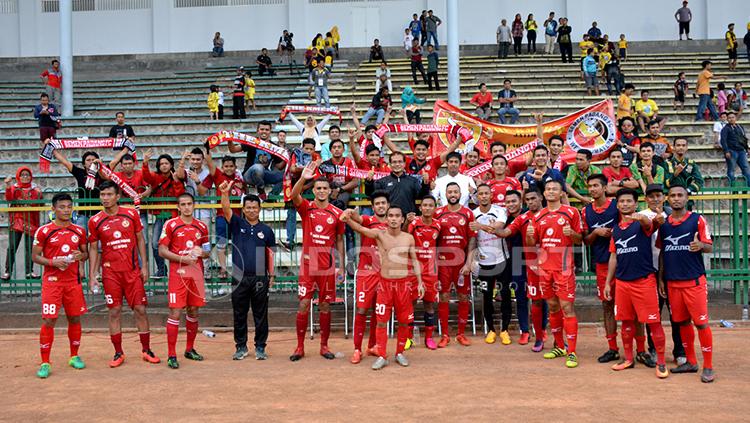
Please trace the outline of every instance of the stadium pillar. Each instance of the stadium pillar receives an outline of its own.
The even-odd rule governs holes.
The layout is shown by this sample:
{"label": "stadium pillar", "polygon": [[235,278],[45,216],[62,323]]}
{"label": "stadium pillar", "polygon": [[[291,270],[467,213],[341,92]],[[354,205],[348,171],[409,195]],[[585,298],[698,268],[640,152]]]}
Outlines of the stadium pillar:
{"label": "stadium pillar", "polygon": [[63,77],[62,90],[62,117],[68,117],[73,115],[73,71],[72,38],[72,0],[59,0],[60,36],[60,64]]}
{"label": "stadium pillar", "polygon": [[460,86],[459,51],[458,22],[458,0],[447,0],[447,40],[446,44],[448,63],[448,102],[457,107],[460,107]]}

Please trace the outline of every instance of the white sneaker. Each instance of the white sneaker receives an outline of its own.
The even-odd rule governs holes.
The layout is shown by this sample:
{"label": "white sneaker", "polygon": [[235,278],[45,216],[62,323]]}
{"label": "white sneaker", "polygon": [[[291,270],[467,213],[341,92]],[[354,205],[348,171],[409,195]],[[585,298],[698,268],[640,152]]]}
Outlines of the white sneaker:
{"label": "white sneaker", "polygon": [[407,358],[401,353],[395,356],[395,359],[398,364],[404,367],[408,367],[409,366],[409,362]]}
{"label": "white sneaker", "polygon": [[388,365],[388,361],[384,358],[382,357],[378,357],[371,367],[374,370],[380,370],[387,366]]}

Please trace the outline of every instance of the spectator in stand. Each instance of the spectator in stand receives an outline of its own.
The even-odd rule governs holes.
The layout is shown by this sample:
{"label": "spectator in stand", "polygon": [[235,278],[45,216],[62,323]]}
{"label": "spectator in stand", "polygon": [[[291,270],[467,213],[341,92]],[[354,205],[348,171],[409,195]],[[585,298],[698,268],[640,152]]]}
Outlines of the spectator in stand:
{"label": "spectator in stand", "polygon": [[440,86],[438,78],[439,54],[436,52],[434,47],[430,44],[428,44],[427,49],[428,52],[427,57],[428,65],[427,70],[427,74],[428,90],[432,91],[433,87],[433,80],[435,85],[435,90],[440,90]]}
{"label": "spectator in stand", "polygon": [[715,122],[714,122],[712,130],[713,134],[713,145],[715,149],[722,149],[721,138],[721,133],[723,129],[727,123],[727,113],[725,112],[720,114],[719,119]]}
{"label": "spectator in stand", "polygon": [[[562,156],[564,149],[565,140],[559,135],[554,135],[548,139],[549,148],[548,152],[549,164],[552,168],[561,172],[561,174],[565,175],[569,165],[565,159]],[[537,134],[539,134],[539,127],[541,122],[540,118],[537,122]],[[537,135],[537,138],[542,138],[541,136]]]}
{"label": "spectator in stand", "polygon": [[426,20],[428,15],[427,14],[427,10],[422,10],[420,17],[419,16],[421,26],[421,30],[420,45],[425,45],[427,40],[427,31],[426,29],[427,25]]}
{"label": "spectator in stand", "polygon": [[422,48],[416,40],[414,40],[410,52],[408,53],[410,57],[411,71],[413,79],[414,85],[418,85],[417,79],[416,72],[419,71],[422,77],[423,82],[427,85],[427,80],[422,60]]}
{"label": "spectator in stand", "polygon": [[581,55],[580,64],[581,62],[581,70],[582,76],[585,72],[583,62],[588,54],[589,54],[588,50],[591,49],[593,58],[598,64],[598,52],[596,49],[596,44],[593,42],[588,34],[584,34],[581,42],[579,42],[579,48]]}
{"label": "spectator in stand", "polygon": [[598,28],[597,23],[595,20],[593,23],[592,21],[592,26],[587,32],[587,33],[592,41],[595,42],[602,37],[602,31]]}
{"label": "spectator in stand", "polygon": [[415,39],[413,35],[411,34],[411,30],[407,27],[404,31],[404,37],[402,41],[402,45],[407,53],[410,49],[412,45],[413,40]]}
{"label": "spectator in stand", "polygon": [[[121,149],[115,156],[109,164],[110,169],[124,182],[133,188],[139,195],[141,199],[149,197],[151,193],[151,187],[143,180],[143,173],[141,169],[136,169],[136,163],[135,158],[131,155],[127,149]],[[140,215],[141,224],[145,229],[148,225],[148,214],[145,210],[141,210]],[[204,154],[200,152],[201,162]],[[116,170],[119,163],[121,171]],[[106,180],[105,176],[101,175]]]}
{"label": "spectator in stand", "polygon": [[533,14],[529,14],[525,23],[525,28],[527,32],[527,53],[536,53],[536,41],[537,31],[538,25],[534,19]]}
{"label": "spectator in stand", "polygon": [[[418,15],[416,13],[412,15],[412,21],[410,21],[407,28],[409,29],[413,39],[420,40],[420,36],[422,32],[423,27]],[[405,46],[407,50],[411,48],[411,43]]]}
{"label": "spectator in stand", "polygon": [[736,82],[733,89],[731,91],[735,99],[729,104],[731,110],[735,111],[737,114],[737,118],[740,119],[742,114],[744,110],[747,105],[747,94],[744,90],[741,82]]}
{"label": "spectator in stand", "polygon": [[[15,268],[15,260],[19,246],[24,242],[25,259],[24,266],[26,279],[38,279],[39,277],[33,270],[33,264],[31,258],[32,238],[39,226],[40,220],[40,213],[35,211],[25,211],[23,212],[10,212],[8,217],[9,225],[8,238],[6,242],[7,252],[5,270],[0,279],[8,281]],[[40,200],[42,196],[41,190],[33,181],[33,175],[30,167],[22,166],[17,169],[14,184],[12,176],[6,176],[5,181],[5,201],[17,201]],[[20,207],[32,205],[28,204]]]}
{"label": "spectator in stand", "polygon": [[207,108],[208,106],[210,120],[218,120],[218,114],[219,110],[218,103],[219,102],[218,87],[213,84],[210,87],[210,91],[207,100]]}
{"label": "spectator in stand", "polygon": [[293,55],[295,48],[293,44],[293,34],[285,29],[280,37],[278,42],[277,51],[281,56],[280,60],[280,64],[284,64],[284,58],[286,58],[289,65],[290,71],[290,75],[293,70],[293,66],[294,62]]}
{"label": "spectator in stand", "polygon": [[215,57],[223,57],[224,55],[224,40],[221,36],[220,32],[216,32],[214,37],[213,40],[213,45],[212,56]]}
{"label": "spectator in stand", "polygon": [[573,55],[572,36],[571,38],[572,28],[568,24],[568,18],[560,18],[560,24],[557,30],[557,42],[558,42],[563,63],[573,63],[572,59]]}
{"label": "spectator in stand", "polygon": [[[609,166],[602,169],[602,173],[607,179],[608,183],[606,189],[606,194],[609,196],[614,196],[618,190],[625,188],[638,189],[640,186],[639,180],[635,178],[629,168],[623,164],[623,152],[619,149],[612,149],[609,153]],[[636,176],[640,179],[640,174]]]}
{"label": "spectator in stand", "polygon": [[735,178],[734,173],[735,167],[738,165],[745,180],[745,185],[750,187],[750,167],[747,156],[748,144],[748,138],[745,129],[737,123],[736,113],[730,111],[727,115],[727,123],[721,132],[721,147],[723,151],[727,165],[727,175],[730,187],[734,185]]}
{"label": "spectator in stand", "polygon": [[330,31],[326,33],[324,41],[324,45],[325,55],[328,56],[328,55],[333,56],[336,54],[334,35]]}
{"label": "spectator in stand", "polygon": [[648,131],[646,136],[641,139],[641,142],[650,142],[654,148],[654,161],[658,164],[663,166],[665,161],[671,157],[672,157],[672,147],[666,138],[660,134],[660,126],[658,122],[652,119],[648,124]]}
{"label": "spectator in stand", "polygon": [[[607,46],[607,49],[611,56],[608,63],[604,67],[604,72],[606,76],[606,82],[608,95],[613,95],[613,93],[620,93],[623,88],[623,76],[620,67],[620,61]],[[614,83],[614,91],[612,86]]]}
{"label": "spectator in stand", "polygon": [[365,126],[372,116],[376,116],[376,125],[381,124],[386,114],[386,110],[388,110],[392,103],[388,88],[382,86],[380,92],[373,97],[372,101],[365,114],[362,118],[360,124]]}
{"label": "spectator in stand", "polygon": [[631,164],[629,169],[634,176],[636,180],[638,180],[640,185],[639,194],[645,193],[648,185],[657,184],[663,185],[665,180],[665,169],[653,161],[654,155],[654,146],[651,142],[645,141],[640,144],[639,149],[639,154],[636,160]]}
{"label": "spectator in stand", "polygon": [[313,39],[311,43],[311,46],[316,50],[316,54],[322,55],[324,54],[325,46],[325,40],[322,34],[318,33]]}
{"label": "spectator in stand", "polygon": [[[698,77],[696,87],[695,95],[697,94],[699,98],[699,102],[695,118],[695,121],[699,121],[704,119],[704,113],[707,107],[711,117],[714,120],[718,119],[718,114],[711,100],[711,94],[710,83],[712,78],[725,79],[725,78],[717,76],[712,72],[712,61],[706,60],[702,62],[702,70]],[[684,2],[685,5],[688,2]]]}
{"label": "spectator in stand", "polygon": [[522,44],[524,29],[524,25],[520,14],[516,14],[514,20],[511,25],[511,31],[513,39],[514,49],[514,54],[517,56],[522,53]]}
{"label": "spectator in stand", "polygon": [[406,85],[401,95],[402,108],[406,113],[408,122],[419,124],[421,123],[421,116],[419,108],[419,104],[425,104],[425,99],[417,97],[412,87]]}
{"label": "spectator in stand", "polygon": [[439,50],[439,46],[437,34],[437,28],[442,22],[438,17],[434,15],[432,10],[428,10],[427,15],[425,19],[425,28],[427,35],[426,39],[422,44],[426,43],[430,43],[434,46],[436,50]]}
{"label": "spectator in stand", "polygon": [[616,117],[618,121],[625,117],[633,118],[635,114],[635,103],[633,99],[632,100],[632,95],[635,89],[634,84],[626,83],[619,97],[618,96],[618,101]]}
{"label": "spectator in stand", "polygon": [[244,76],[245,82],[244,91],[244,106],[246,109],[251,105],[253,110],[257,110],[254,98],[256,91],[256,86],[254,80],[252,79],[252,75],[251,71],[247,70]]}
{"label": "spectator in stand", "polygon": [[635,102],[635,109],[638,123],[641,131],[646,132],[646,125],[653,120],[659,123],[659,130],[661,131],[666,123],[666,119],[659,115],[659,108],[655,101],[649,98],[649,90],[642,90],[640,99]]}
{"label": "spectator in stand", "polygon": [[689,89],[689,85],[686,79],[685,72],[679,72],[678,77],[673,86],[674,98],[673,105],[676,109],[680,110],[684,110],[685,97],[688,93]]}
{"label": "spectator in stand", "polygon": [[[315,143],[314,139],[303,139],[301,148],[295,148],[291,150],[291,157],[295,158],[289,162],[289,174],[291,178],[292,185],[298,181],[305,166],[308,163],[320,160],[320,156],[314,151]],[[281,242],[282,246],[290,251],[295,248],[297,221],[297,214],[293,202],[289,201],[285,205],[287,212],[286,220],[285,224],[287,236],[287,243]],[[304,187],[304,192],[309,193],[313,183],[311,182]]]}
{"label": "spectator in stand", "polygon": [[699,164],[686,156],[688,149],[688,140],[683,137],[674,138],[673,149],[674,154],[670,159],[665,162],[666,166],[666,188],[678,185],[686,187],[690,194],[696,194],[702,190],[704,183]]}
{"label": "spectator in stand", "polygon": [[275,76],[276,72],[271,59],[266,48],[262,48],[261,53],[256,59],[256,63],[258,66],[258,72],[261,77],[267,74],[270,76]]}
{"label": "spectator in stand", "polygon": [[321,147],[320,135],[332,116],[333,115],[325,114],[318,124],[312,115],[308,115],[304,124],[298,120],[294,114],[290,112],[288,115],[295,126],[300,132],[302,139],[306,139],[310,138],[315,140],[315,151],[321,151],[322,145]]}
{"label": "spectator in stand", "polygon": [[618,40],[619,57],[621,61],[626,61],[627,57],[627,49],[628,43],[626,39],[625,34],[620,34],[619,41]]}
{"label": "spectator in stand", "polygon": [[328,92],[328,84],[331,77],[331,71],[325,67],[325,63],[323,61],[319,61],[316,68],[309,74],[308,80],[309,86],[314,87],[316,102],[316,106],[321,106],[330,107],[330,100]]}
{"label": "spectator in stand", "polygon": [[[208,166],[204,166],[206,159],[204,152],[201,148],[195,147],[190,152],[188,157],[189,167],[187,168],[183,165],[182,170],[175,174],[178,179],[184,181],[185,187],[185,191],[197,198],[201,195],[199,191],[199,187],[211,173]],[[200,220],[209,227],[211,226],[212,216],[212,209],[196,209],[194,211],[194,217]],[[127,169],[125,158],[127,156],[123,156],[123,169]]]}
{"label": "spectator in stand", "polygon": [[749,64],[750,62],[750,21],[747,25],[747,31],[744,37],[743,36],[743,41],[746,47],[746,54]]}
{"label": "spectator in stand", "polygon": [[40,96],[40,104],[36,105],[34,109],[34,118],[38,121],[40,137],[40,141],[44,141],[50,138],[54,138],[56,134],[56,130],[60,127],[60,115],[58,107],[50,102],[48,94],[42,93]]}
{"label": "spectator in stand", "polygon": [[555,13],[550,11],[549,17],[544,21],[543,25],[545,32],[545,54],[554,54],[554,44],[556,39],[558,23],[555,19]]}
{"label": "spectator in stand", "polygon": [[682,34],[684,33],[687,40],[692,40],[689,35],[690,29],[690,23],[692,19],[692,14],[690,10],[687,6],[689,1],[682,1],[682,7],[677,10],[674,16],[679,26],[679,39],[682,40]]}
{"label": "spectator in stand", "polygon": [[584,78],[587,92],[587,95],[591,96],[593,92],[596,96],[600,96],[598,78],[597,79],[598,66],[597,62],[593,55],[593,49],[587,49],[587,54],[583,61],[582,67],[583,67]]}
{"label": "spectator in stand", "polygon": [[218,103],[218,109],[217,116],[218,120],[223,120],[224,118],[224,93],[221,87],[217,85]]}
{"label": "spectator in stand", "polygon": [[377,62],[386,62],[384,55],[383,50],[379,42],[379,39],[374,39],[374,42],[370,49],[369,58],[369,62],[372,63],[374,59]]}
{"label": "spectator in stand", "polygon": [[549,151],[547,147],[543,145],[538,145],[534,150],[532,163],[528,170],[519,176],[519,180],[522,184],[524,191],[536,191],[543,192],[544,184],[550,180],[555,180],[560,183],[565,191],[565,179],[560,171],[550,166],[550,162]]}
{"label": "spectator in stand", "polygon": [[635,132],[636,126],[634,119],[628,116],[626,116],[618,121],[618,132],[617,145],[623,156],[623,166],[628,167],[634,160],[635,156],[639,153],[640,149],[639,148],[641,141],[637,133]]}
{"label": "spectator in stand", "polygon": [[507,58],[510,44],[512,40],[511,28],[507,24],[507,20],[502,18],[501,22],[496,31],[496,37],[498,45],[498,58],[503,59]]}
{"label": "spectator in stand", "polygon": [[470,99],[470,104],[476,107],[475,114],[476,112],[477,117],[483,120],[489,120],[490,116],[491,116],[493,99],[492,94],[488,92],[487,87],[485,83],[480,83],[479,87],[479,91]]}
{"label": "spectator in stand", "polygon": [[593,156],[592,152],[587,149],[581,149],[576,152],[575,166],[568,166],[566,178],[567,191],[569,195],[581,201],[584,205],[588,205],[592,201],[588,194],[588,188],[587,181],[590,176],[602,173],[598,167],[591,164],[591,160]]}
{"label": "spectator in stand", "polygon": [[55,58],[51,63],[51,67],[42,72],[40,76],[45,84],[45,91],[48,95],[52,103],[61,101],[61,96],[62,74],[60,68],[60,62]]}
{"label": "spectator in stand", "polygon": [[391,71],[385,62],[381,62],[380,67],[376,70],[376,74],[375,93],[379,92],[381,87],[387,87],[389,91],[392,91]]}
{"label": "spectator in stand", "polygon": [[[330,149],[331,143],[337,140],[341,140],[341,128],[337,125],[331,125],[328,130],[329,142],[321,144],[320,156],[323,161],[330,159],[332,156]],[[286,142],[286,134],[282,129],[278,135],[279,146],[285,146]],[[348,145],[344,144],[344,156],[348,155],[349,153]],[[282,132],[283,134],[283,142],[282,139]]]}
{"label": "spectator in stand", "polygon": [[726,46],[727,51],[728,55],[728,66],[730,71],[736,70],[737,60],[737,39],[734,30],[735,24],[731,22],[728,26],[728,29],[725,34]]}
{"label": "spectator in stand", "polygon": [[725,84],[721,82],[717,84],[716,99],[716,103],[717,109],[719,113],[726,111],[727,104],[728,100],[727,95]]}
{"label": "spectator in stand", "polygon": [[510,124],[515,124],[520,114],[519,110],[514,107],[514,102],[517,101],[517,96],[515,90],[511,89],[511,79],[505,79],[503,83],[503,89],[498,92],[498,101],[500,104],[498,111],[499,120],[501,124],[505,124],[505,114],[510,115],[511,119]]}
{"label": "spectator in stand", "polygon": [[135,143],[135,133],[132,126],[125,124],[125,113],[119,110],[116,114],[116,124],[110,128],[109,133],[109,137],[112,138],[123,139],[121,138],[129,139]]}
{"label": "spectator in stand", "polygon": [[236,75],[233,81],[233,119],[244,119],[247,117],[244,105],[245,93],[245,84],[244,67],[239,67]]}

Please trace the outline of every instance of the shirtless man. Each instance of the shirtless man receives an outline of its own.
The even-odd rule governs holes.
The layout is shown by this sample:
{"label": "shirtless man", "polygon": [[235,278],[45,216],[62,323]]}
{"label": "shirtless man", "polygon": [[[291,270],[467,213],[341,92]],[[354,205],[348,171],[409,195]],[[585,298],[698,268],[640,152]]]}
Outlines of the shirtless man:
{"label": "shirtless man", "polygon": [[[403,352],[409,332],[409,325],[413,320],[412,286],[415,278],[418,285],[419,298],[423,296],[425,288],[421,276],[421,266],[417,258],[414,238],[407,233],[402,231],[405,219],[403,212],[399,207],[391,206],[386,213],[387,230],[378,230],[365,228],[351,218],[351,210],[345,210],[339,218],[354,230],[362,235],[376,240],[380,251],[381,263],[380,273],[381,279],[381,285],[378,291],[376,304],[377,326],[376,332],[377,348],[379,356],[372,366],[372,370],[380,370],[388,364],[386,351],[387,347],[387,323],[391,315],[391,310],[394,306],[398,322],[397,345],[395,360],[400,365],[406,367],[409,363]],[[413,273],[409,270],[410,265],[413,269]]]}

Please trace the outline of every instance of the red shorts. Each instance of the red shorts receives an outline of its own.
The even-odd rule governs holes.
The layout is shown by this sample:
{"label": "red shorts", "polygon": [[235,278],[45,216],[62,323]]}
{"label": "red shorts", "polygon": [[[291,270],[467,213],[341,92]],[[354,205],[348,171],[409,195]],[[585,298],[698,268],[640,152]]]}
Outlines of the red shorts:
{"label": "red shorts", "polygon": [[439,266],[438,279],[439,293],[443,294],[446,293],[450,293],[452,288],[455,287],[457,294],[470,294],[471,282],[469,277],[461,277],[461,270],[464,265],[457,265],[453,266]]}
{"label": "red shorts", "polygon": [[130,271],[118,272],[105,269],[102,273],[102,279],[106,303],[108,308],[113,308],[123,305],[122,299],[125,298],[131,309],[135,306],[140,305],[147,305],[147,300],[143,282],[141,278],[140,269],[135,269]]}
{"label": "red shorts", "polygon": [[[597,290],[597,294],[598,298],[602,301],[607,301],[604,295],[604,293],[608,271],[608,263],[595,263],[595,269]],[[613,279],[612,283],[612,287],[611,294],[614,298],[615,290],[615,280]]]}
{"label": "red shorts", "polygon": [[[425,290],[424,295],[422,299],[423,303],[434,303],[438,301],[438,297],[439,285],[438,279],[436,275],[426,275],[422,274],[422,278]],[[418,288],[416,282],[413,291],[413,300],[416,301],[419,295]]]}
{"label": "red shorts", "polygon": [[615,319],[619,321],[625,321],[636,320],[642,323],[651,323],[660,322],[659,304],[656,279],[654,273],[646,277],[631,281],[617,280],[615,286],[615,305],[614,307]]}
{"label": "red shorts", "polygon": [[698,284],[694,281],[667,281],[668,297],[673,321],[678,322],[682,322],[692,320],[695,325],[699,325],[708,324],[708,320],[707,299],[708,295],[707,288],[707,282],[705,276],[701,276],[698,280]]}
{"label": "red shorts", "polygon": [[575,302],[576,286],[576,282],[575,273],[572,269],[564,271],[551,271],[539,269],[539,286],[541,293],[542,299],[549,299],[555,297],[563,301],[571,302]]}
{"label": "red shorts", "polygon": [[87,308],[85,300],[82,286],[78,281],[62,282],[57,281],[51,282],[43,280],[41,296],[42,304],[42,318],[57,318],[61,306],[64,307],[67,316],[79,316],[87,312]]}
{"label": "red shorts", "polygon": [[334,268],[332,267],[327,271],[322,271],[310,272],[310,268],[309,264],[302,263],[300,271],[298,286],[298,297],[300,300],[305,299],[311,299],[316,290],[318,293],[318,298],[320,302],[333,302],[335,298],[336,277]]}
{"label": "red shorts", "polygon": [[527,266],[527,297],[532,300],[544,300],[540,287],[540,279],[538,274],[538,270],[537,266]]}
{"label": "red shorts", "polygon": [[198,277],[194,276],[190,277],[180,275],[179,270],[176,272],[170,272],[168,283],[168,308],[183,308],[187,306],[202,307],[205,303],[205,290],[204,281],[202,274]]}
{"label": "red shorts", "polygon": [[374,273],[371,271],[366,271],[358,270],[356,285],[357,292],[356,301],[356,308],[369,309],[374,308],[376,301],[379,284],[381,278],[379,273]]}
{"label": "red shorts", "polygon": [[414,318],[412,296],[412,291],[417,282],[413,275],[408,277],[395,279],[382,279],[382,288],[377,290],[377,302],[375,310],[378,322],[386,322],[390,320],[392,308],[395,308],[396,319],[399,323],[405,324],[413,322]]}

